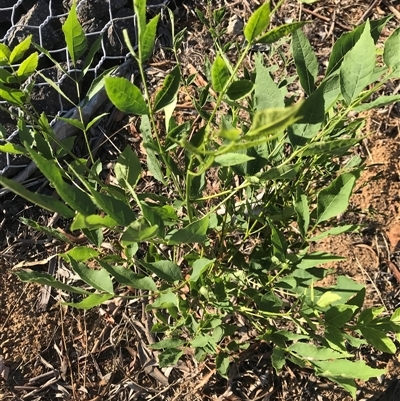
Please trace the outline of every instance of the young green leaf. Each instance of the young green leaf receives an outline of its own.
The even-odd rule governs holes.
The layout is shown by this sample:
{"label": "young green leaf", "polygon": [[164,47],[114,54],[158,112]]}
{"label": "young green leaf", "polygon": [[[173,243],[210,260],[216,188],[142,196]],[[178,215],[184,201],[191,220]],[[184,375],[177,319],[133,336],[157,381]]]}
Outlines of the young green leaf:
{"label": "young green leaf", "polygon": [[25,93],[17,89],[8,87],[0,83],[0,98],[10,103],[10,104],[22,107],[26,101],[26,97]]}
{"label": "young green leaf", "polygon": [[113,104],[120,110],[127,114],[144,115],[148,114],[148,109],[145,101],[140,89],[125,78],[121,77],[105,77],[105,83],[106,93]]}
{"label": "young green leaf", "polygon": [[139,56],[142,63],[145,63],[152,55],[156,36],[157,32],[157,27],[160,15],[157,15],[153,18],[152,18],[146,26],[145,30],[141,33],[140,37],[139,48]]}
{"label": "young green leaf", "polygon": [[315,242],[325,238],[331,236],[339,235],[343,233],[354,232],[358,232],[362,226],[358,225],[344,225],[342,226],[337,226],[322,232],[308,239],[308,241],[313,242]]}
{"label": "young green leaf", "polygon": [[16,74],[21,81],[22,81],[30,77],[35,71],[38,65],[38,53],[34,52],[21,63],[16,73]]}
{"label": "young green leaf", "polygon": [[349,173],[344,173],[335,179],[330,185],[319,192],[317,196],[317,223],[320,223],[338,215],[346,210],[356,179],[356,175]]}
{"label": "young green leaf", "polygon": [[11,56],[11,51],[8,46],[2,43],[0,43],[0,66],[7,65],[5,64],[10,64],[9,60],[10,54]]}
{"label": "young green leaf", "polygon": [[65,253],[63,255],[67,257],[71,257],[73,259],[78,262],[84,262],[88,260],[89,259],[97,257],[99,254],[99,252],[92,248],[85,246],[77,246]]}
{"label": "young green leaf", "polygon": [[230,365],[230,359],[227,353],[223,352],[219,352],[216,357],[215,361],[217,370],[220,375],[225,378],[228,378],[228,374]]}
{"label": "young green leaf", "polygon": [[226,64],[224,59],[218,54],[212,66],[211,74],[213,89],[217,92],[222,92],[225,87],[231,75],[229,70]]}
{"label": "young green leaf", "polygon": [[31,44],[32,39],[32,35],[29,35],[12,50],[11,53],[8,58],[9,64],[13,64],[17,62],[21,59],[22,59],[25,54],[25,53],[29,48]]}
{"label": "young green leaf", "polygon": [[385,64],[394,71],[400,70],[400,28],[397,28],[386,41],[384,46],[384,50],[383,57]]}
{"label": "young green leaf", "polygon": [[247,41],[251,43],[268,27],[270,20],[270,3],[271,2],[267,1],[252,14],[247,23],[244,29],[244,35]]}
{"label": "young green leaf", "polygon": [[87,46],[87,39],[84,31],[78,20],[77,16],[76,7],[76,0],[74,0],[71,7],[66,20],[62,27],[68,52],[71,58],[74,65],[76,65],[77,62],[86,50]]}
{"label": "young green leaf", "polygon": [[365,28],[359,39],[352,49],[345,55],[339,71],[340,77],[341,92],[347,104],[351,104],[365,87],[369,84],[375,67],[376,54],[374,42],[371,35],[369,22],[367,21]]}
{"label": "young green leaf", "polygon": [[358,112],[366,111],[369,110],[382,107],[390,104],[395,103],[400,101],[400,95],[389,95],[385,96],[383,95],[372,101],[367,103],[363,103],[353,108],[353,111]]}
{"label": "young green leaf", "polygon": [[154,111],[156,112],[161,110],[173,102],[177,97],[180,85],[181,77],[180,71],[180,67],[176,66],[165,78],[162,87],[156,94],[154,104]]}
{"label": "young green leaf", "polygon": [[303,31],[299,29],[292,33],[292,48],[293,56],[300,82],[305,92],[309,95],[315,90],[315,83],[318,73],[318,61],[309,41]]}
{"label": "young green leaf", "polygon": [[179,229],[171,235],[169,242],[171,244],[198,243],[201,243],[205,241],[206,237],[207,230],[209,225],[209,216],[207,215],[201,219],[193,222],[189,224],[185,227],[181,229]]}
{"label": "young green leaf", "polygon": [[298,270],[299,269],[307,269],[318,266],[322,264],[340,261],[345,260],[346,258],[338,256],[325,252],[320,251],[316,251],[309,254],[305,255],[297,265]]}
{"label": "young green leaf", "polygon": [[29,154],[25,148],[19,145],[11,143],[12,142],[7,142],[4,144],[0,145],[0,152],[12,154],[20,154],[27,155]]}
{"label": "young green leaf", "polygon": [[134,9],[137,20],[138,25],[139,37],[145,31],[146,27],[146,0],[134,0]]}

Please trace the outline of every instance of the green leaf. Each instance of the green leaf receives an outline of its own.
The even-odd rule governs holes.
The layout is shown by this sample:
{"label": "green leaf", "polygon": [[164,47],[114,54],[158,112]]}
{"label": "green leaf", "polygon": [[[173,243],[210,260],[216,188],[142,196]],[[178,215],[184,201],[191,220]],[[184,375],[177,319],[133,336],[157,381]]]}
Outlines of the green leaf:
{"label": "green leaf", "polygon": [[150,240],[156,236],[159,230],[159,226],[149,226],[146,220],[141,218],[129,225],[124,232],[121,237],[121,241],[124,247],[125,246],[139,242]]}
{"label": "green leaf", "polygon": [[55,188],[62,199],[74,210],[85,215],[95,214],[96,207],[89,195],[80,188],[74,185],[67,184],[63,179],[60,168],[53,160],[48,160],[36,152],[25,143],[25,146],[28,150],[32,159],[36,164],[40,170]]}
{"label": "green leaf", "polygon": [[25,148],[19,145],[8,142],[7,142],[4,144],[0,145],[0,152],[12,154],[18,154],[29,155],[29,154]]}
{"label": "green leaf", "polygon": [[103,303],[114,297],[116,295],[110,294],[92,294],[77,303],[69,302],[62,303],[63,305],[67,305],[78,309],[90,309]]}
{"label": "green leaf", "polygon": [[183,278],[180,267],[174,263],[170,261],[164,260],[153,262],[153,263],[140,262],[143,266],[150,270],[160,278],[168,282],[174,283],[172,282],[183,280]]}
{"label": "green leaf", "polygon": [[47,273],[40,272],[34,271],[30,269],[26,269],[14,268],[11,272],[16,275],[21,281],[25,282],[36,283],[41,285],[50,286],[59,289],[68,293],[87,294],[91,293],[78,287],[71,286],[63,283],[57,280],[51,275]]}
{"label": "green leaf", "polygon": [[148,115],[148,109],[145,101],[140,89],[125,78],[121,77],[106,77],[104,81],[107,95],[113,104],[120,110],[127,114],[144,115]]}
{"label": "green leaf", "polygon": [[8,87],[2,84],[0,84],[0,98],[1,98],[6,101],[13,105],[19,106],[23,106],[26,100],[26,96],[25,93],[17,89]]}
{"label": "green leaf", "polygon": [[366,111],[372,109],[381,107],[400,101],[400,95],[391,95],[385,96],[383,95],[374,100],[370,102],[361,104],[353,108],[353,111],[358,112]]}
{"label": "green leaf", "polygon": [[134,8],[135,14],[137,18],[139,34],[140,34],[145,31],[146,27],[146,0],[134,0]]}
{"label": "green leaf", "polygon": [[90,67],[97,52],[100,50],[103,38],[103,34],[102,34],[97,37],[97,38],[93,43],[90,48],[87,55],[86,55],[82,68],[82,76],[86,76],[87,73],[90,68]]}
{"label": "green leaf", "polygon": [[217,92],[221,92],[224,90],[225,86],[229,80],[231,75],[229,70],[226,64],[224,59],[218,54],[212,66],[211,73],[212,83],[213,89]]}
{"label": "green leaf", "polygon": [[139,51],[140,59],[143,64],[152,56],[153,52],[154,45],[157,32],[157,27],[160,16],[159,14],[150,20],[148,24],[146,25],[146,29],[142,32],[140,36]]}
{"label": "green leaf", "polygon": [[277,42],[277,41],[291,33],[299,29],[308,23],[307,21],[303,21],[301,22],[297,22],[286,24],[279,26],[278,27],[268,31],[265,35],[256,40],[257,43],[270,44]]}
{"label": "green leaf", "polygon": [[399,308],[397,309],[396,309],[394,313],[392,315],[390,319],[390,321],[396,324],[400,324],[400,308]]}
{"label": "green leaf", "polygon": [[355,362],[347,360],[335,360],[331,361],[313,361],[312,363],[314,366],[318,375],[330,378],[347,379],[356,379],[367,380],[373,377],[377,377],[385,373],[385,369],[375,369],[370,367],[366,365],[364,361],[355,361]]}
{"label": "green leaf", "polygon": [[369,22],[367,21],[365,28],[359,39],[352,49],[345,55],[339,72],[340,76],[341,92],[347,104],[351,104],[365,87],[369,84],[375,68],[375,45],[371,35]]}
{"label": "green leaf", "polygon": [[20,221],[24,224],[30,227],[39,232],[45,233],[47,236],[51,237],[68,244],[72,244],[72,243],[69,238],[60,231],[54,228],[46,226],[43,226],[39,224],[35,221],[26,218],[20,217]]}
{"label": "green leaf", "polygon": [[303,103],[300,102],[294,105],[284,108],[267,109],[262,111],[258,111],[254,116],[250,130],[245,134],[244,138],[249,138],[268,135],[269,134],[275,134],[276,132],[280,132],[295,122],[299,117],[299,111]]}
{"label": "green leaf", "polygon": [[175,348],[181,346],[185,344],[185,341],[178,339],[170,338],[168,338],[157,342],[153,344],[149,344],[149,347],[154,350],[157,350],[171,348]]}
{"label": "green leaf", "polygon": [[80,213],[77,213],[72,223],[70,228],[72,231],[86,228],[91,230],[108,227],[109,228],[113,228],[117,226],[117,222],[109,216],[101,216],[96,214],[88,215],[84,215]]}
{"label": "green leaf", "polygon": [[[60,87],[59,85],[58,85],[39,71],[38,72],[39,76],[53,89],[61,96],[67,100],[70,103],[75,106],[76,106],[74,102],[68,97]],[[66,121],[70,122],[71,124],[76,126],[77,123],[74,124],[74,121],[80,121],[75,119],[69,118],[65,118]],[[64,118],[62,117],[57,117],[58,119],[63,120]],[[83,123],[81,123],[81,125],[83,128]],[[69,121],[73,120],[72,121],[72,122]],[[83,129],[82,128],[78,128],[81,129]]]}
{"label": "green leaf", "polygon": [[99,252],[92,248],[84,246],[77,246],[62,255],[65,256],[70,257],[76,261],[79,262],[84,262],[88,260],[89,259],[97,257],[99,254]]}
{"label": "green leaf", "polygon": [[137,289],[148,291],[157,291],[157,287],[152,278],[144,275],[135,273],[130,269],[124,266],[118,265],[111,265],[100,260],[98,262],[118,283]]}
{"label": "green leaf", "polygon": [[157,298],[155,300],[152,304],[150,304],[145,308],[150,309],[166,309],[173,308],[178,306],[178,298],[176,294],[174,293],[169,289],[167,292],[163,293]]}
{"label": "green leaf", "polygon": [[270,74],[270,70],[263,65],[262,61],[262,57],[256,55],[255,60],[255,68],[256,72],[255,85],[255,94],[254,92],[255,104],[256,110],[259,111],[270,108],[283,108],[285,105],[284,99],[287,91],[286,87],[279,88],[272,78]]}
{"label": "green leaf", "polygon": [[232,100],[236,101],[241,99],[248,95],[253,89],[254,84],[250,81],[245,79],[240,79],[242,80],[235,81],[230,85],[227,91],[227,96]]}
{"label": "green leaf", "polygon": [[386,65],[393,70],[400,70],[400,51],[399,53],[400,45],[400,28],[397,28],[386,41],[384,47],[383,59]]}
{"label": "green leaf", "polygon": [[361,35],[365,29],[365,24],[362,24],[352,31],[342,34],[340,38],[336,42],[333,47],[331,52],[326,73],[326,78],[340,68],[341,65],[346,54],[352,49],[359,39]]}
{"label": "green leaf", "polygon": [[364,326],[360,326],[359,329],[362,334],[368,343],[378,350],[387,353],[391,354],[395,354],[397,350],[396,346],[391,339],[387,337],[385,333],[375,328],[371,327]]}
{"label": "green leaf", "polygon": [[346,351],[346,347],[344,337],[342,331],[336,327],[332,326],[326,326],[325,328],[324,337],[327,342],[331,348],[341,352]]}
{"label": "green leaf", "polygon": [[133,188],[135,187],[141,174],[141,164],[136,154],[132,149],[129,144],[119,156],[115,165],[114,170],[116,178],[120,184],[122,188],[127,188],[126,183]]}
{"label": "green leaf", "polygon": [[22,80],[24,80],[31,76],[35,71],[38,65],[38,53],[36,52],[32,54],[21,63],[16,73],[18,77]]}
{"label": "green leaf", "polygon": [[339,261],[346,260],[346,258],[338,256],[325,252],[320,251],[316,251],[311,253],[304,256],[300,263],[295,266],[299,269],[307,269],[327,263]]}
{"label": "green leaf", "polygon": [[305,237],[308,230],[309,225],[310,221],[310,212],[307,197],[301,189],[299,186],[296,191],[294,202],[293,201],[295,213],[296,211],[298,227],[303,238]]}
{"label": "green leaf", "polygon": [[271,241],[273,248],[274,256],[278,258],[281,262],[285,262],[286,261],[286,257],[288,245],[285,239],[285,238],[279,229],[270,221],[268,223],[270,227],[271,231]]}
{"label": "green leaf", "polygon": [[289,348],[290,351],[295,353],[302,358],[309,361],[318,361],[317,363],[324,361],[346,358],[352,357],[352,354],[345,352],[341,352],[325,347],[318,347],[312,344],[305,343],[301,342],[293,343]]}
{"label": "green leaf", "polygon": [[11,51],[8,46],[2,43],[0,43],[0,66],[7,65],[5,64],[10,64],[9,60],[10,54],[11,56]]}
{"label": "green leaf", "polygon": [[154,104],[154,111],[156,112],[161,110],[172,103],[177,97],[180,85],[181,77],[180,68],[178,64],[165,78],[162,87],[156,94]]}
{"label": "green leaf", "polygon": [[67,261],[69,261],[74,271],[82,280],[93,288],[106,293],[110,294],[114,293],[112,281],[107,271],[103,268],[96,270],[88,267],[83,263],[77,262],[72,258],[65,254],[64,254]]}
{"label": "green leaf", "polygon": [[290,180],[295,179],[297,175],[299,170],[299,165],[292,166],[285,165],[278,167],[273,167],[266,171],[266,172],[259,174],[255,176],[258,177],[260,181],[269,180]]}
{"label": "green leaf", "polygon": [[199,220],[193,222],[189,224],[185,227],[176,231],[172,234],[170,239],[169,244],[200,243],[204,242],[206,238],[206,235],[209,223],[209,216],[207,215]]}
{"label": "green leaf", "polygon": [[285,351],[281,348],[277,346],[275,346],[272,353],[271,358],[272,365],[278,375],[280,373],[286,362],[285,357]]}
{"label": "green leaf", "polygon": [[325,308],[329,306],[333,303],[336,302],[341,299],[341,296],[331,291],[325,291],[318,300],[316,304],[317,306],[321,308]]}
{"label": "green leaf", "polygon": [[310,156],[323,154],[334,155],[338,155],[340,156],[347,152],[350,148],[359,143],[363,138],[350,138],[348,139],[341,139],[330,141],[324,142],[326,141],[312,143],[307,146],[302,154],[304,156]]}
{"label": "green leaf", "polygon": [[315,90],[315,83],[318,73],[318,61],[309,41],[303,31],[299,29],[293,32],[292,37],[292,46],[293,56],[300,82],[305,92],[309,95]]}
{"label": "green leaf", "polygon": [[192,282],[196,282],[207,269],[207,268],[215,262],[215,259],[209,260],[211,259],[204,258],[200,258],[195,261],[192,266],[192,272],[190,276],[190,281]]}
{"label": "green leaf", "polygon": [[76,10],[76,0],[74,0],[71,9],[65,22],[62,27],[68,52],[75,66],[77,62],[86,50],[87,46],[87,39],[84,31],[78,20]]}
{"label": "green leaf", "polygon": [[352,319],[354,313],[358,308],[354,305],[350,305],[341,304],[330,307],[325,313],[325,324],[336,327],[343,327],[346,323]]}
{"label": "green leaf", "polygon": [[159,360],[159,364],[160,368],[167,367],[175,365],[183,354],[183,350],[176,348],[168,348],[159,354],[158,358]]}
{"label": "green leaf", "polygon": [[244,163],[250,160],[253,160],[254,158],[242,153],[226,153],[215,157],[215,162],[220,165],[224,167],[233,166],[239,164]]}
{"label": "green leaf", "polygon": [[9,64],[13,64],[17,62],[21,59],[22,59],[25,54],[25,53],[29,48],[31,44],[32,39],[32,35],[29,35],[12,50],[8,58]]}
{"label": "green leaf", "polygon": [[318,133],[325,118],[325,114],[337,99],[340,94],[340,84],[338,76],[334,76],[321,84],[304,102],[298,114],[302,116],[293,126],[289,128],[289,137],[292,145],[304,145],[308,140],[312,138]]}
{"label": "green leaf", "polygon": [[336,383],[350,393],[354,400],[356,399],[358,387],[357,386],[353,379],[340,378],[336,377],[335,378],[329,377],[329,379]]}
{"label": "green leaf", "polygon": [[56,199],[52,197],[37,193],[32,192],[28,190],[21,184],[13,180],[8,179],[0,175],[0,184],[11,191],[34,204],[52,212],[57,213],[66,218],[70,218],[74,217],[75,212],[67,207],[65,204]]}
{"label": "green leaf", "polygon": [[319,192],[317,196],[317,224],[343,213],[347,208],[350,197],[356,180],[356,175],[349,173],[344,173],[335,179],[330,185]]}
{"label": "green leaf", "polygon": [[308,239],[308,241],[313,242],[315,242],[325,238],[331,236],[339,235],[343,233],[356,232],[358,232],[361,226],[359,225],[342,225],[344,226],[340,226],[334,227],[318,234]]}
{"label": "green leaf", "polygon": [[230,365],[230,359],[227,353],[223,352],[219,352],[216,357],[215,361],[217,370],[220,375],[225,378],[228,378],[228,374]]}
{"label": "green leaf", "polygon": [[253,13],[249,19],[244,29],[244,35],[247,41],[251,43],[268,27],[270,20],[270,1],[266,2]]}
{"label": "green leaf", "polygon": [[149,120],[148,116],[143,116],[141,121],[140,128],[145,143],[142,145],[146,148],[147,158],[146,163],[150,173],[154,176],[155,179],[164,184],[166,184],[163,173],[160,166],[160,162],[158,160],[154,151],[150,148],[146,146],[146,142],[150,142],[153,141],[151,130],[150,120]]}

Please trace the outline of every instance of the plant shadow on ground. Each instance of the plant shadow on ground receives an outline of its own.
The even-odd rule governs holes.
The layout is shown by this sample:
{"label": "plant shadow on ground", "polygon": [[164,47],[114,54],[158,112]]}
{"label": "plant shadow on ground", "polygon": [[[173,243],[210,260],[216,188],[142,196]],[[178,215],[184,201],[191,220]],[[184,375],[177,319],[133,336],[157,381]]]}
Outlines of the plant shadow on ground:
{"label": "plant shadow on ground", "polygon": [[[256,399],[270,395],[270,399],[287,400],[351,399],[340,390],[316,377],[308,370],[289,365],[278,378],[271,367],[271,349],[263,342],[255,342],[245,351],[241,352],[228,380],[219,378],[215,371],[215,367],[207,362],[195,366],[189,352],[171,372],[166,383],[164,372],[160,372],[146,346],[152,335],[142,314],[142,306],[134,302],[122,303],[118,300],[111,301],[99,310],[84,313],[53,306],[56,300],[51,300],[45,312],[41,311],[38,299],[43,290],[38,287],[21,284],[7,269],[16,262],[27,259],[43,260],[55,252],[64,251],[50,246],[44,236],[38,237],[23,226],[12,226],[9,209],[16,204],[4,203],[3,209],[7,211],[7,231],[4,236],[2,279],[0,283],[2,310],[0,349],[10,370],[10,380],[4,385],[3,396],[34,392],[29,398],[36,399],[35,387],[41,399],[54,399],[56,394],[72,394],[74,399],[91,399],[98,396],[108,399],[127,399],[130,391],[140,394],[139,399],[203,400],[208,398],[221,400]],[[371,124],[369,130],[378,132],[361,144],[358,151],[369,157],[372,164],[376,165],[363,174],[359,191],[352,198],[353,209],[361,209],[367,226],[361,235],[349,235],[326,240],[322,247],[326,251],[347,257],[348,261],[335,264],[338,273],[344,273],[367,285],[369,302],[373,305],[383,304],[391,311],[400,305],[398,285],[388,262],[396,263],[396,251],[395,224],[398,219],[398,177],[393,173],[398,147],[398,135],[396,126],[399,110],[394,107],[381,114],[377,113],[367,116]],[[390,379],[398,377],[399,363],[396,357],[390,358],[379,353],[372,354],[368,348],[360,348],[360,355],[379,368],[389,366],[389,374],[382,384],[372,382],[362,386],[359,400],[383,393]],[[193,55],[185,55],[192,62],[208,47],[206,35],[192,31],[191,36]],[[51,216],[41,214],[32,206],[25,210],[22,202],[17,214],[45,223]],[[135,124],[125,120],[114,125],[115,132],[124,126],[124,130],[119,132],[122,144],[126,137],[135,137]],[[360,18],[367,7],[361,2],[347,13],[347,26]],[[288,2],[287,7],[281,10],[281,18],[297,19],[299,9],[297,4]],[[245,4],[228,8],[233,15],[246,17],[250,11]],[[311,33],[311,40],[316,42],[322,59],[331,47],[324,47],[321,39]],[[314,32],[329,32],[331,25],[322,23],[315,15],[317,27]],[[341,217],[344,222],[355,223],[350,213]],[[340,15],[349,9],[342,3],[337,11]],[[252,337],[252,333],[242,332],[242,341]],[[18,246],[12,246],[11,233],[17,238]],[[154,185],[151,179],[144,179],[144,185]],[[323,8],[317,12],[322,16],[329,11]],[[203,63],[199,60],[195,68],[201,70]],[[371,180],[379,171],[382,178]],[[385,231],[393,233],[386,241]],[[391,388],[393,399],[396,389]],[[163,190],[154,186],[153,191]],[[41,378],[42,373],[51,373]],[[139,141],[136,148],[141,151]]]}

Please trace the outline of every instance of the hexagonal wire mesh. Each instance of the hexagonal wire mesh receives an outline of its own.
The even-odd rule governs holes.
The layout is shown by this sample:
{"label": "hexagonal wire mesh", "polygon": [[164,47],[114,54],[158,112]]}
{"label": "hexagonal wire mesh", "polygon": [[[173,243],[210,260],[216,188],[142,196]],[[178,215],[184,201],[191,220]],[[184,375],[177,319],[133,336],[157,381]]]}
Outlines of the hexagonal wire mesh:
{"label": "hexagonal wire mesh", "polygon": [[[61,27],[67,16],[71,4],[71,0],[0,0],[0,42],[12,48],[29,35],[33,36],[33,41],[48,51],[54,59],[61,63],[68,73],[79,70],[74,69],[66,47]],[[103,69],[120,64],[129,58],[129,52],[123,41],[122,29],[127,29],[134,43],[136,34],[136,19],[133,9],[132,0],[77,0],[77,9],[78,17],[87,37],[89,46],[102,34],[101,48],[97,54],[94,62],[88,72],[92,74],[94,80]],[[65,115],[70,109],[59,93],[53,90],[55,98],[48,99],[45,95],[43,103],[43,93],[51,91],[50,86],[43,80],[37,80],[35,86],[39,95],[38,103],[39,109],[41,105],[52,106],[54,116]],[[46,71],[59,88],[67,78],[67,74],[60,74],[53,65],[45,66],[42,71]],[[6,160],[0,168],[0,176],[10,169],[20,169],[27,166],[23,164],[13,165],[13,159],[10,154],[6,154]],[[170,0],[148,0],[147,8],[163,12]],[[10,141],[18,134],[18,130],[14,129],[9,131],[3,140]],[[7,112],[0,114],[0,124],[4,124],[3,119],[7,118]],[[5,102],[0,100],[0,104],[4,107],[10,106]],[[39,60],[47,58],[44,54],[40,53]],[[50,123],[55,124],[55,117]]]}

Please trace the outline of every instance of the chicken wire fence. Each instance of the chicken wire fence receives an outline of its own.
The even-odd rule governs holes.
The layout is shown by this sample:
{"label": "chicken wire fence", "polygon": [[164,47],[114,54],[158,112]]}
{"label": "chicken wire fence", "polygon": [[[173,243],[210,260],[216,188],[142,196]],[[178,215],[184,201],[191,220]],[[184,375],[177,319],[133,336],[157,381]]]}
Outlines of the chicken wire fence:
{"label": "chicken wire fence", "polygon": [[[28,36],[32,34],[32,41],[48,51],[55,60],[60,63],[69,74],[74,71],[79,71],[79,63],[76,69],[72,63],[66,47],[62,30],[62,25],[67,17],[72,1],[68,0],[0,0],[0,42],[12,48]],[[136,40],[136,19],[131,0],[77,0],[77,13],[88,41],[88,48],[101,35],[101,47],[96,56],[94,63],[88,71],[94,79],[104,70],[113,66],[117,66],[128,59],[129,53],[123,39],[123,30],[126,29],[134,44]],[[43,80],[37,79],[34,85],[47,107],[53,106],[53,116],[65,115],[71,109],[58,92],[51,89],[49,84]],[[62,74],[53,65],[44,68],[57,86],[63,90],[62,86],[68,75]],[[6,153],[5,158],[0,165],[0,175],[11,169],[20,169],[27,166],[22,164],[13,164],[14,158]],[[148,12],[154,11],[163,13],[170,0],[148,0],[147,5]],[[6,134],[3,141],[11,141],[19,134],[13,123],[14,129],[6,129]],[[1,113],[0,122],[4,128],[8,113]],[[46,99],[46,94],[52,91],[57,101],[52,98]],[[0,106],[9,107],[8,102],[0,101]],[[40,53],[39,60],[47,57]],[[18,63],[11,67],[19,67]],[[55,117],[51,123],[55,124]]]}

